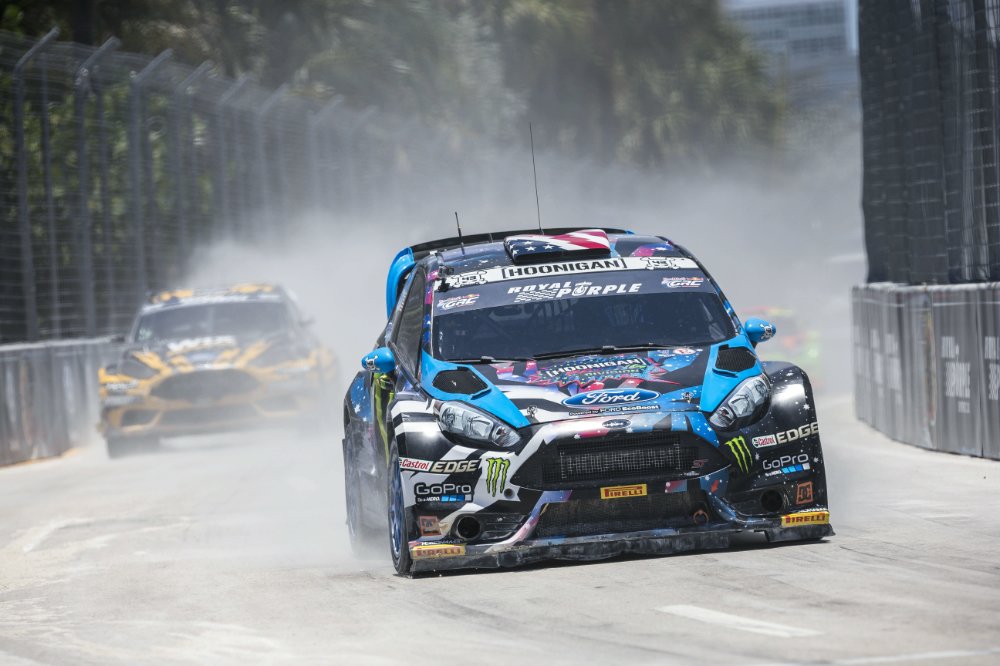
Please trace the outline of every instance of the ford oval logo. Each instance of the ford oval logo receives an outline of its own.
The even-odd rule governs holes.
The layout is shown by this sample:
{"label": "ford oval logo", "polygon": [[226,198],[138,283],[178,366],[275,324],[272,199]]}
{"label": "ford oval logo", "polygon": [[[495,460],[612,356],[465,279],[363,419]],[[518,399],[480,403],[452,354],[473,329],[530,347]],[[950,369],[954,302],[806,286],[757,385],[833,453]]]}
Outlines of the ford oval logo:
{"label": "ford oval logo", "polygon": [[603,389],[581,393],[563,400],[563,405],[575,407],[601,407],[632,404],[652,400],[660,396],[658,392],[634,388],[621,388],[619,389]]}
{"label": "ford oval logo", "polygon": [[602,427],[610,430],[615,429],[619,429],[628,427],[630,425],[630,421],[627,419],[612,419],[606,421],[602,423]]}

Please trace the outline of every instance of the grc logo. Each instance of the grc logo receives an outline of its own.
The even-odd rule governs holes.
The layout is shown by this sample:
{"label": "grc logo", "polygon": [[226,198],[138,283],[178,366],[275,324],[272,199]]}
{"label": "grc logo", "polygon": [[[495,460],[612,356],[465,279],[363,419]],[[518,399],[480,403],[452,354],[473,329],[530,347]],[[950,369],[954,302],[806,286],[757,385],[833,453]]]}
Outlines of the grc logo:
{"label": "grc logo", "polygon": [[643,389],[603,389],[579,394],[563,400],[563,405],[574,407],[600,407],[631,404],[649,401],[659,397],[659,393]]}
{"label": "grc logo", "polygon": [[602,500],[622,498],[647,496],[647,484],[633,484],[620,486],[604,487],[600,488],[600,495]]}

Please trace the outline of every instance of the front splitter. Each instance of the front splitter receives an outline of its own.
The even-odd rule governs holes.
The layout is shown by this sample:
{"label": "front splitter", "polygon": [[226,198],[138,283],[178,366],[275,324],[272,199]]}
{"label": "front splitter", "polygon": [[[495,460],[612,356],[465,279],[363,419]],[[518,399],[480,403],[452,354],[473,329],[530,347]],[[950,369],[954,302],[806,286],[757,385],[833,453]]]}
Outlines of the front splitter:
{"label": "front splitter", "polygon": [[515,567],[543,561],[589,561],[606,559],[626,554],[665,555],[701,550],[729,548],[733,534],[763,532],[770,542],[778,542],[819,539],[835,534],[830,524],[786,528],[776,527],[765,529],[747,530],[727,524],[678,530],[670,529],[579,537],[529,540],[507,546],[495,544],[465,546],[465,555],[442,557],[414,558],[412,565],[412,573],[478,568],[490,569]]}

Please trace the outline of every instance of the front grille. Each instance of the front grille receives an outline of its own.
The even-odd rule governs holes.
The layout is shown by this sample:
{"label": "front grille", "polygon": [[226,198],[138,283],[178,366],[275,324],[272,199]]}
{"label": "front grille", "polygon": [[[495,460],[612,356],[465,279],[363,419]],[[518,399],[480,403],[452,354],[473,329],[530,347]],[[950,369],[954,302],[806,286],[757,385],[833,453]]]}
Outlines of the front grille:
{"label": "front grille", "polygon": [[244,371],[227,369],[199,371],[179,374],[166,378],[151,391],[152,395],[165,400],[182,400],[192,403],[205,403],[217,401],[226,397],[249,393],[258,387],[258,381]]}
{"label": "front grille", "polygon": [[683,477],[707,473],[722,463],[714,449],[698,437],[688,432],[654,431],[645,433],[621,434],[593,440],[559,440],[550,444],[549,449],[543,456],[541,479],[544,488],[587,482],[607,483],[635,478],[660,477]]}
{"label": "front grille", "polygon": [[704,510],[704,497],[700,490],[691,492],[667,493],[660,492],[642,497],[603,500],[597,499],[548,504],[541,515],[533,536],[540,538],[585,536],[620,533],[694,525],[693,512],[700,508]]}
{"label": "front grille", "polygon": [[160,420],[160,426],[198,426],[216,424],[255,418],[257,414],[251,404],[238,404],[207,408],[182,409],[165,412]]}

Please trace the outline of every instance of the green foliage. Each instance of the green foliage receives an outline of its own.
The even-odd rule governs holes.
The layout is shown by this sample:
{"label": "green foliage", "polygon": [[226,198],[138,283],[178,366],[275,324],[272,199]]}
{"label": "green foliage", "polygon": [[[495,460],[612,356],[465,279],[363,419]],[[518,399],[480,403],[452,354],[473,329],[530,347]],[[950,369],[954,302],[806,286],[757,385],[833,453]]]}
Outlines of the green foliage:
{"label": "green foliage", "polygon": [[[781,93],[767,80],[760,58],[740,32],[723,18],[716,0],[483,0],[185,0],[91,0],[98,41],[112,34],[123,40],[122,50],[155,53],[169,46],[185,61],[213,60],[230,77],[251,71],[266,87],[292,81],[302,93],[322,97],[341,93],[354,107],[374,106],[388,113],[423,119],[455,131],[521,142],[528,119],[539,127],[539,143],[579,158],[652,167],[707,166],[737,150],[780,145],[784,107]],[[6,2],[2,15],[3,27],[37,35],[56,23],[71,21],[71,0]]]}

